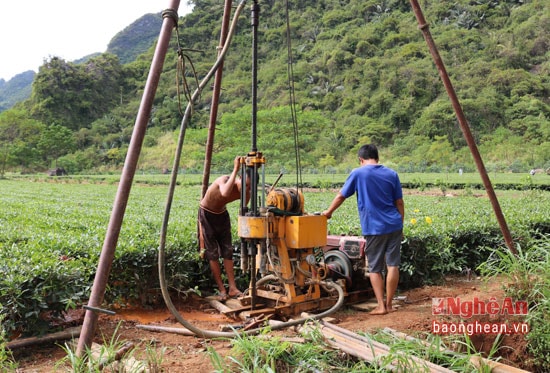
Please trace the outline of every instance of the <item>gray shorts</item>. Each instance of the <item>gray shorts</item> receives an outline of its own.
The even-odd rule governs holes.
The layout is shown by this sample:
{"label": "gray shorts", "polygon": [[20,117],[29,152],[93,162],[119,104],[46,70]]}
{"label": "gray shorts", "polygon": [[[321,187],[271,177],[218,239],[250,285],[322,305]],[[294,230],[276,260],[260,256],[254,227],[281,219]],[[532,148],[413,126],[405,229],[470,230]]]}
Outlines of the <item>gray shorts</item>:
{"label": "gray shorts", "polygon": [[385,268],[385,266],[399,266],[400,264],[401,252],[400,254],[402,235],[402,229],[388,234],[380,235],[369,235],[365,236],[366,242],[366,254],[368,262],[368,270],[372,273],[381,273]]}

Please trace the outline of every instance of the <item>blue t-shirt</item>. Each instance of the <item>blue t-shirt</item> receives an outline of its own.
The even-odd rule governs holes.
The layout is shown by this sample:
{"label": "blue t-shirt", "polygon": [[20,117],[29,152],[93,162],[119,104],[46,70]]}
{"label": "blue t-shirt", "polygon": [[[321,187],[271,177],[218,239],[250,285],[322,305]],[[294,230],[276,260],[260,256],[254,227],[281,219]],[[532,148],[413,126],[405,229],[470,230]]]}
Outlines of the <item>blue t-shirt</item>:
{"label": "blue t-shirt", "polygon": [[403,228],[402,217],[395,205],[395,201],[402,198],[402,190],[400,181],[397,173],[393,170],[382,165],[366,165],[355,169],[351,172],[340,192],[346,198],[356,193],[357,199],[358,211],[363,235],[380,235],[394,232]]}

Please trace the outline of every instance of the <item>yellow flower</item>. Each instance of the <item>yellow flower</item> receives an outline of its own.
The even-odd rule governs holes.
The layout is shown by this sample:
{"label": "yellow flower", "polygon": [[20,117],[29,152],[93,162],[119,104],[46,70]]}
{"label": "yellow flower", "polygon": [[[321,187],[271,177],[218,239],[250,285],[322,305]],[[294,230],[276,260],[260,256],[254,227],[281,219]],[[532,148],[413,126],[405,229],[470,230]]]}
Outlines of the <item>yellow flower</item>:
{"label": "yellow flower", "polygon": [[415,218],[412,218],[410,221],[411,224],[414,225],[418,222],[417,221]]}
{"label": "yellow flower", "polygon": [[418,209],[414,209],[414,213],[418,213],[420,210]]}
{"label": "yellow flower", "polygon": [[432,221],[431,217],[428,216],[426,217],[425,218],[426,223],[431,224],[432,224],[433,221]]}

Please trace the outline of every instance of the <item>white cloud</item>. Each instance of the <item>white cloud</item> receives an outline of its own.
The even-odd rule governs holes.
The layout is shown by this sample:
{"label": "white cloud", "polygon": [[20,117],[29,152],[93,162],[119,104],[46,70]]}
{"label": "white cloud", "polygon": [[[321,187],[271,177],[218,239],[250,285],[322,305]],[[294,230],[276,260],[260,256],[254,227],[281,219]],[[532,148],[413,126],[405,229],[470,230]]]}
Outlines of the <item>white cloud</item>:
{"label": "white cloud", "polygon": [[[92,53],[105,51],[110,40],[117,33],[145,14],[160,12],[169,7],[172,2],[168,0],[159,1],[151,0],[95,0],[91,1],[75,0],[28,0],[23,2],[6,0],[1,0],[0,5],[0,49],[2,53],[0,60],[0,77],[9,80],[15,75],[28,70],[38,71],[44,60],[52,56],[57,56],[69,61],[75,60]],[[186,0],[182,0],[177,13],[181,16],[191,12]]]}

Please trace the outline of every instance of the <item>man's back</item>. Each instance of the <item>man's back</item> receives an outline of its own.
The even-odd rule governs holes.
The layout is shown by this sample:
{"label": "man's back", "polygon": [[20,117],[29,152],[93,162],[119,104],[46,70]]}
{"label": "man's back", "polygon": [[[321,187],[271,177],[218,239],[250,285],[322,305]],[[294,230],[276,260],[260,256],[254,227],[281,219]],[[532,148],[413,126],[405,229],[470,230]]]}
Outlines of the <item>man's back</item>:
{"label": "man's back", "polygon": [[225,175],[219,177],[211,184],[200,203],[203,208],[216,213],[225,211],[227,204],[240,198],[240,190],[237,183],[233,184],[225,193],[222,193],[222,189],[229,178],[229,176]]}
{"label": "man's back", "polygon": [[390,233],[402,228],[402,218],[396,206],[396,201],[402,199],[402,191],[399,177],[395,171],[382,165],[377,164],[375,165],[365,165],[352,171],[341,191],[346,198],[357,192],[358,210],[363,233],[365,235]]}

